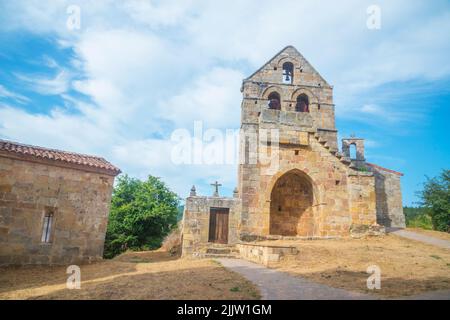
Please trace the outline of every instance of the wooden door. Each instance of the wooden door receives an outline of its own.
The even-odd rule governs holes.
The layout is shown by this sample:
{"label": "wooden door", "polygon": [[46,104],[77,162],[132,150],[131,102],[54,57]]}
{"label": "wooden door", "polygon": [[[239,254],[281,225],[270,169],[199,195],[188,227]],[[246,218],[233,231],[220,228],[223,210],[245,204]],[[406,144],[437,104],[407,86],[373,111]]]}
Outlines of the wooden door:
{"label": "wooden door", "polygon": [[228,243],[228,224],[229,208],[211,208],[210,211],[209,235],[209,242],[212,242],[226,244]]}

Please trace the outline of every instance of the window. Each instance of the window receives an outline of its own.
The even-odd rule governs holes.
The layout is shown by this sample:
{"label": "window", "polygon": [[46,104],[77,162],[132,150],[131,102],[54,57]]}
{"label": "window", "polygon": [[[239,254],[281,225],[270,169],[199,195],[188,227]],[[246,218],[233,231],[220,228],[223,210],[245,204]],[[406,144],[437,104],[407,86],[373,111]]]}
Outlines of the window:
{"label": "window", "polygon": [[301,112],[309,112],[309,99],[307,95],[305,94],[300,94],[297,98],[296,111]]}
{"label": "window", "polygon": [[53,225],[53,221],[54,215],[52,210],[47,210],[44,217],[42,233],[41,242],[46,243],[50,243],[52,227]]}
{"label": "window", "polygon": [[350,144],[349,147],[349,151],[350,159],[357,159],[357,154],[356,145],[354,144]]}
{"label": "window", "polygon": [[281,110],[280,97],[280,95],[276,92],[271,92],[268,97],[269,103],[269,105],[268,103],[270,109]]}
{"label": "window", "polygon": [[290,84],[294,83],[293,82],[293,73],[294,67],[292,63],[290,62],[285,62],[282,67],[283,69],[283,83]]}

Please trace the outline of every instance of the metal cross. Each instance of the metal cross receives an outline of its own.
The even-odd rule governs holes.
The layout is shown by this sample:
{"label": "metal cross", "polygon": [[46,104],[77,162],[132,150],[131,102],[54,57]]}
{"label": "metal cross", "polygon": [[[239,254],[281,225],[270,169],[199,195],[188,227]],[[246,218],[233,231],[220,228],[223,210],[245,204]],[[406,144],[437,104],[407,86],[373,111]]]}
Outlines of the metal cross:
{"label": "metal cross", "polygon": [[211,185],[215,187],[215,190],[213,196],[217,197],[219,196],[218,187],[223,185],[221,184],[219,184],[216,180],[215,183],[211,184]]}

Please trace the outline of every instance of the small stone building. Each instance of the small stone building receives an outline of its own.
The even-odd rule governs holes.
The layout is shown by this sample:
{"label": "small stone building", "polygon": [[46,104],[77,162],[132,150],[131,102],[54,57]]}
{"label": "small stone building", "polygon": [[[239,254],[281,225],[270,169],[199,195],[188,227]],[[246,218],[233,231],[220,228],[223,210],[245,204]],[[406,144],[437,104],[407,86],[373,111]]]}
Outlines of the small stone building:
{"label": "small stone building", "polygon": [[47,264],[68,264],[94,261],[102,258],[111,197],[114,179],[121,171],[103,158],[26,145],[0,140],[0,265]]}
{"label": "small stone building", "polygon": [[[403,174],[366,162],[364,154],[364,139],[353,137],[342,139],[342,149],[339,150],[337,138],[338,132],[335,126],[335,106],[333,102],[333,88],[293,46],[287,46],[248,78],[244,79],[242,86],[240,157],[238,172],[238,185],[234,198],[224,198],[217,195],[202,197],[192,193],[186,200],[183,224],[183,255],[201,255],[213,246],[263,239],[286,237],[291,238],[323,238],[348,236],[354,230],[366,230],[379,225],[394,227],[404,227],[405,223],[402,206],[400,178]],[[228,221],[227,238],[213,236],[224,233],[215,231]],[[219,208],[222,213],[220,227],[214,220]]]}

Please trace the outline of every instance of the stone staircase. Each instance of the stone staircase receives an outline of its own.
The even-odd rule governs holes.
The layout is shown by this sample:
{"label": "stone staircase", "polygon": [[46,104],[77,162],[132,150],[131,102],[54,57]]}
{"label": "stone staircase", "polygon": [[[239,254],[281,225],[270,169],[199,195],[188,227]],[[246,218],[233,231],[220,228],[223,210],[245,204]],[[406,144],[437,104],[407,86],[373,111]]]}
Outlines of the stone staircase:
{"label": "stone staircase", "polygon": [[269,243],[260,244],[256,242],[250,243],[241,242],[233,245],[231,244],[214,244],[209,247],[205,248],[203,253],[202,253],[197,257],[204,258],[233,258],[249,260],[260,264],[267,265],[278,262],[282,260],[290,259],[297,256],[298,252],[297,248],[290,246],[286,246],[274,245],[269,242]]}
{"label": "stone staircase", "polygon": [[215,244],[215,245],[210,247],[206,249],[206,252],[202,254],[202,257],[207,258],[239,258],[239,250],[237,249],[235,245],[222,245]]}
{"label": "stone staircase", "polygon": [[349,168],[356,169],[356,167],[352,163],[351,159],[340,152],[336,149],[329,146],[326,140],[322,139],[318,133],[314,133],[314,137],[324,148],[328,149],[331,154],[333,155],[341,162],[345,165],[349,167]]}

